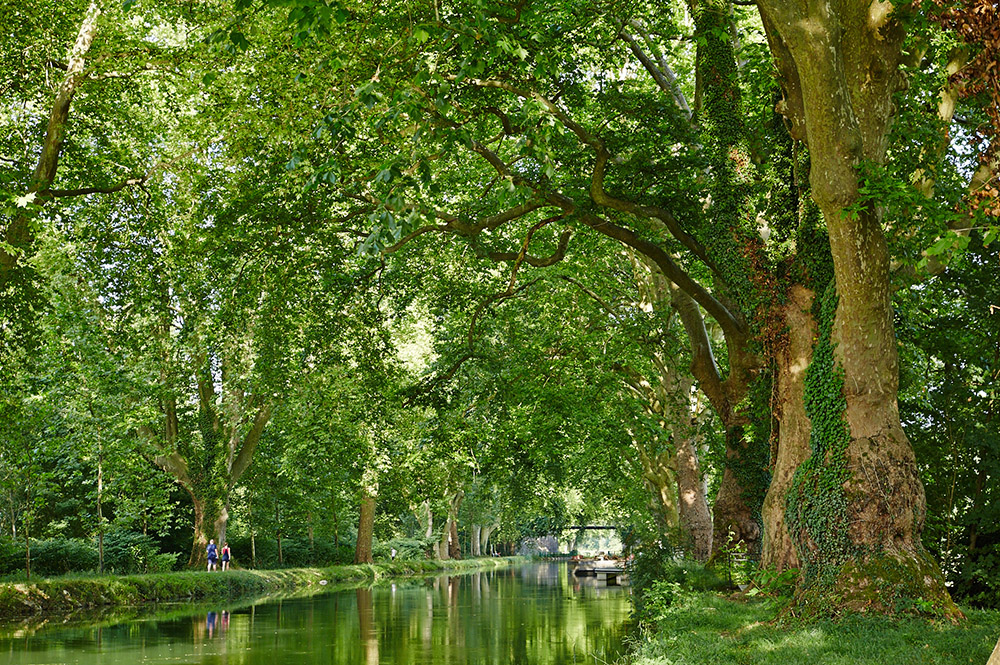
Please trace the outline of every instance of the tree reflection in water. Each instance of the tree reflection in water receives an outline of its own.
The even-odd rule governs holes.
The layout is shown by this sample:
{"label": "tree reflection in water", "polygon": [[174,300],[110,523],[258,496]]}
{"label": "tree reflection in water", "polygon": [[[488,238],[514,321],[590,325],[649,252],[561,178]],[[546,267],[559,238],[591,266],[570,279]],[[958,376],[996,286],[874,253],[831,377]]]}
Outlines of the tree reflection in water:
{"label": "tree reflection in water", "polygon": [[496,571],[413,580],[302,599],[292,599],[228,611],[221,609],[187,619],[139,621],[115,626],[41,631],[33,636],[0,640],[0,646],[12,665],[69,662],[87,665],[194,663],[237,665],[328,665],[374,665],[380,662],[395,665],[509,665],[521,663],[536,665],[612,662],[620,655],[630,608],[627,588],[601,586],[593,579],[575,579],[562,564],[536,564]]}

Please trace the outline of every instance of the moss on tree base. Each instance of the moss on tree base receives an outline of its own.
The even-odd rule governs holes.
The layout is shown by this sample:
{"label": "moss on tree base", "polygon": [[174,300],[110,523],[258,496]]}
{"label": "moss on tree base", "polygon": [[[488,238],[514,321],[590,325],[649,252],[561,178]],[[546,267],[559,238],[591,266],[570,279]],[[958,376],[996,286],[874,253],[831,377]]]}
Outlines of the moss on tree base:
{"label": "moss on tree base", "polygon": [[865,556],[847,562],[836,571],[829,571],[801,585],[788,611],[792,616],[807,618],[832,617],[847,613],[894,615],[915,615],[957,622],[965,617],[948,593],[938,565],[925,551],[917,553],[881,554]]}

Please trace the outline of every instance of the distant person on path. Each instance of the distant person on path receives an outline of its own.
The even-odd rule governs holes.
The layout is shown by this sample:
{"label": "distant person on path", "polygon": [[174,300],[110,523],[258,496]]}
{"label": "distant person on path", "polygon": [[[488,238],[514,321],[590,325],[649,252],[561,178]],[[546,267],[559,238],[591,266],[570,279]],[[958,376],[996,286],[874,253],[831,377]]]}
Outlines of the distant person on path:
{"label": "distant person on path", "polygon": [[391,548],[390,553],[390,557],[393,562],[396,559],[397,551],[395,548]]}
{"label": "distant person on path", "polygon": [[207,557],[208,561],[207,568],[209,572],[217,568],[217,547],[212,538],[206,548]]}
{"label": "distant person on path", "polygon": [[221,553],[222,571],[225,571],[229,569],[229,564],[231,557],[231,551],[227,541],[222,548]]}

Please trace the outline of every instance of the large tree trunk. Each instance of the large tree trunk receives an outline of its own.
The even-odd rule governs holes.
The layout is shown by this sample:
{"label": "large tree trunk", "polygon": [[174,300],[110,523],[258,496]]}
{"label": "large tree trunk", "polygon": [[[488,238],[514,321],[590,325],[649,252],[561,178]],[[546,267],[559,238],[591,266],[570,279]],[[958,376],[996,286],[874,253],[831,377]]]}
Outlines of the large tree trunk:
{"label": "large tree trunk", "polygon": [[999,638],[997,643],[986,665],[1000,665],[1000,640]]}
{"label": "large tree trunk", "polygon": [[188,563],[188,566],[197,568],[206,566],[207,556],[206,549],[209,538],[208,533],[205,527],[206,522],[205,517],[206,508],[204,499],[189,491],[192,500],[193,514],[193,539],[192,548]]}
{"label": "large tree trunk", "polygon": [[[810,180],[814,199],[823,213],[829,233],[838,301],[832,321],[819,320],[821,340],[829,324],[833,361],[818,368],[816,401],[811,408],[813,454],[801,467],[791,494],[788,517],[800,560],[806,569],[830,574],[807,575],[808,579],[834,581],[801,589],[799,602],[827,610],[831,598],[848,607],[892,612],[894,597],[922,598],[947,615],[959,614],[947,593],[939,567],[923,549],[920,539],[926,503],[912,450],[901,427],[897,408],[898,360],[892,317],[888,252],[879,208],[860,199],[857,166],[863,161],[882,163],[893,113],[892,96],[902,83],[899,67],[903,34],[890,2],[850,2],[758,0],[769,42],[781,71],[792,132],[807,141],[811,160]],[[812,363],[816,366],[820,353],[818,345]]]}
{"label": "large tree trunk", "polygon": [[472,557],[477,557],[481,556],[480,541],[482,526],[478,524],[473,524],[471,530],[471,534],[470,547]]}
{"label": "large tree trunk", "polygon": [[460,544],[458,536],[458,525],[457,520],[449,519],[449,525],[450,529],[449,538],[449,557],[454,560],[459,560],[462,558]]}
{"label": "large tree trunk", "polygon": [[483,528],[480,539],[480,551],[485,555],[490,555],[489,543],[491,535],[499,528],[498,525],[488,525]]}
{"label": "large tree trunk", "polygon": [[680,525],[690,541],[688,545],[691,556],[699,561],[706,561],[710,556],[712,547],[713,527],[712,516],[709,509],[697,455],[692,439],[688,437],[682,437],[676,443],[677,483]]}
{"label": "large tree trunk", "polygon": [[[700,408],[692,405],[692,382],[660,348],[655,348],[651,355],[658,374],[655,381],[648,381],[629,367],[624,368],[627,383],[637,395],[645,400],[647,413],[662,418],[659,423],[674,445],[665,447],[660,441],[654,442],[654,450],[650,450],[633,436],[633,441],[642,464],[643,479],[650,491],[654,514],[664,534],[681,527],[681,545],[699,560],[705,561],[711,552],[712,536],[712,520],[699,468],[697,454],[692,441]],[[640,307],[646,311],[671,312],[673,296],[670,282],[655,263],[629,251],[640,296]]]}
{"label": "large tree trunk", "polygon": [[418,524],[423,531],[425,539],[430,539],[433,535],[433,511],[431,510],[430,501],[425,499],[418,507],[411,507]]}
{"label": "large tree trunk", "polygon": [[810,310],[815,295],[803,286],[797,284],[791,288],[783,308],[783,319],[787,326],[787,343],[776,353],[779,427],[777,454],[773,461],[772,480],[763,504],[764,536],[762,566],[780,571],[800,567],[794,543],[788,532],[785,519],[786,498],[796,470],[809,454],[810,422],[805,410],[804,393],[806,370],[812,358],[813,341],[816,337],[816,325]]}
{"label": "large tree trunk", "polygon": [[367,486],[362,489],[355,558],[353,563],[358,564],[373,563],[372,551],[373,547],[373,532],[376,500],[374,494]]}
{"label": "large tree trunk", "polygon": [[449,549],[450,531],[450,521],[446,520],[445,526],[442,532],[442,534],[437,544],[436,551],[438,559],[443,560],[448,560],[450,557]]}
{"label": "large tree trunk", "polygon": [[758,505],[746,499],[751,491],[741,480],[737,469],[748,465],[750,443],[746,440],[744,427],[740,425],[726,427],[726,464],[713,507],[713,537],[712,541],[713,557],[723,550],[742,544],[749,553],[759,552],[762,541],[762,532]]}

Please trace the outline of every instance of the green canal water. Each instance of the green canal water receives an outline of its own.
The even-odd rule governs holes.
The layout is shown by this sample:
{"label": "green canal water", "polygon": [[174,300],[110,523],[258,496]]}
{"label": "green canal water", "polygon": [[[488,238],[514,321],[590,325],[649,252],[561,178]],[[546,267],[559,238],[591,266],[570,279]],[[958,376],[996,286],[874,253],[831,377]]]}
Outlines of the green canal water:
{"label": "green canal water", "polygon": [[564,564],[546,563],[454,576],[441,576],[237,608],[220,607],[184,618],[151,618],[102,627],[44,628],[33,633],[0,640],[0,661],[13,665],[68,664],[93,665],[130,664],[295,665],[329,664],[338,665],[553,665],[614,662],[621,653],[630,608],[627,588],[604,586],[592,578],[575,579]]}

